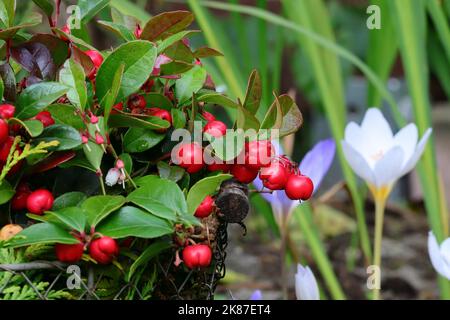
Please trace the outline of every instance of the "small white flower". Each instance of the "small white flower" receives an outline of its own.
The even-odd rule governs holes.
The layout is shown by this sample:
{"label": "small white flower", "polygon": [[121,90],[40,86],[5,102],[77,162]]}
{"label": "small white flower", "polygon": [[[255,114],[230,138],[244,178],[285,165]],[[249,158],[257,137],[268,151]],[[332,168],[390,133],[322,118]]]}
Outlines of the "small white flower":
{"label": "small white flower", "polygon": [[414,123],[409,124],[403,128],[394,136],[388,123],[380,111],[376,108],[368,109],[360,126],[353,122],[348,124],[345,131],[345,140],[342,141],[343,152],[348,162],[356,174],[362,178],[370,185],[378,189],[385,187],[391,187],[401,177],[413,169],[423,152],[427,141],[432,131],[430,127],[425,133],[418,143],[418,132],[417,127]]}
{"label": "small white flower", "polygon": [[120,170],[114,167],[109,170],[106,176],[105,181],[106,185],[110,186],[111,187],[117,184],[118,181],[121,175]]}
{"label": "small white flower", "polygon": [[295,275],[295,287],[297,300],[320,300],[319,289],[315,278],[311,270],[308,266],[304,267],[298,263],[297,268],[297,272]]}
{"label": "small white flower", "polygon": [[448,238],[439,246],[435,237],[431,230],[428,238],[428,249],[430,258],[433,266],[438,273],[444,277],[450,280],[450,238]]}

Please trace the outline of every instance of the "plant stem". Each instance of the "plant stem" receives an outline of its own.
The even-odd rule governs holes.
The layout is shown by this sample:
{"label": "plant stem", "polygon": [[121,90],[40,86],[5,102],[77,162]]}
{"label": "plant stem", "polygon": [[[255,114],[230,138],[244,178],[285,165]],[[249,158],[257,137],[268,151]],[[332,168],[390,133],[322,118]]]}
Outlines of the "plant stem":
{"label": "plant stem", "polygon": [[103,195],[106,195],[106,191],[105,186],[103,180],[103,176],[101,173],[99,176],[98,174],[99,180],[99,181],[101,189]]}
{"label": "plant stem", "polygon": [[[373,265],[377,266],[381,270],[381,250],[382,244],[383,226],[384,214],[386,202],[386,196],[381,196],[377,195],[375,198],[375,225],[374,246],[374,250]],[[378,279],[377,282],[378,285],[375,286],[373,290],[373,295],[372,300],[380,300],[380,289],[381,279]],[[379,277],[381,278],[381,271]]]}
{"label": "plant stem", "polygon": [[286,252],[287,238],[288,226],[287,219],[284,215],[280,220],[281,238],[280,258],[281,266],[281,277],[282,293],[282,297],[283,301],[288,299],[287,277],[287,271],[285,263],[286,261]]}

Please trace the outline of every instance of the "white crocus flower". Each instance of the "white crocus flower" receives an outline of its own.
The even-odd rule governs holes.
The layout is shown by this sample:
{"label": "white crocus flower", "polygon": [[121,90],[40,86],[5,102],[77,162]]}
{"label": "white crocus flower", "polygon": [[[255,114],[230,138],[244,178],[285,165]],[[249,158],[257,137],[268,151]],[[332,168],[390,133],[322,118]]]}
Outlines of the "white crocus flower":
{"label": "white crocus flower", "polygon": [[295,275],[295,287],[297,300],[320,300],[319,289],[314,275],[311,270],[308,266],[304,267],[298,263],[297,268],[297,272]]}
{"label": "white crocus flower", "polygon": [[433,266],[438,273],[444,277],[450,280],[450,238],[448,238],[439,245],[432,231],[430,230],[428,240],[428,249],[430,258]]}
{"label": "white crocus flower", "polygon": [[412,170],[418,161],[424,150],[427,141],[432,131],[431,128],[427,130],[419,142],[417,126],[412,123],[404,127],[394,136],[390,126],[380,111],[376,108],[368,109],[360,126],[353,122],[348,124],[345,131],[345,140],[342,141],[343,152],[348,162],[356,174],[365,180],[371,188],[378,190],[385,189],[388,193],[396,181],[404,175]]}

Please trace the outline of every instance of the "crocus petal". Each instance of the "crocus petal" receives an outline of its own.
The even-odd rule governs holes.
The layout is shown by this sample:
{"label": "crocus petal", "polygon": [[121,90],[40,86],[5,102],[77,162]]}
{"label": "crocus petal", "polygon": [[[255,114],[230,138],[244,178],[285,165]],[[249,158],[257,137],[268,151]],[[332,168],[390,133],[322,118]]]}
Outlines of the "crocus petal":
{"label": "crocus petal", "polygon": [[250,299],[251,300],[262,300],[262,294],[260,290],[256,290],[251,294]]}
{"label": "crocus petal", "polygon": [[380,151],[380,150],[384,151],[390,148],[393,138],[393,134],[391,128],[389,124],[379,109],[375,108],[371,108],[367,110],[361,125],[361,128],[364,133],[365,144],[369,147],[371,151],[370,154],[374,154]]}
{"label": "crocus petal", "polygon": [[399,131],[394,138],[394,145],[400,146],[404,152],[403,164],[402,168],[413,155],[417,145],[418,137],[418,132],[417,127],[414,123],[410,123]]}
{"label": "crocus petal", "polygon": [[313,181],[314,187],[314,192],[318,189],[324,177],[328,171],[333,161],[335,153],[336,147],[335,143],[333,139],[327,139],[319,142],[306,154],[301,163],[299,167],[301,173],[309,177]]}
{"label": "crocus petal", "polygon": [[426,144],[432,132],[432,128],[429,128],[425,133],[419,142],[417,146],[413,155],[412,156],[405,165],[401,173],[403,175],[407,173],[413,169],[423,153],[425,149]]}
{"label": "crocus petal", "polygon": [[304,267],[299,264],[297,267],[297,272],[295,276],[295,287],[297,300],[320,300],[319,289],[315,278],[311,270],[308,266]]}
{"label": "crocus petal", "polygon": [[349,122],[345,129],[345,138],[344,140],[356,150],[358,150],[364,157],[368,157],[370,154],[370,148],[365,138],[365,135],[363,131],[359,125],[354,122]]}
{"label": "crocus petal", "polygon": [[352,168],[355,173],[367,182],[372,184],[376,183],[374,174],[371,168],[363,156],[359,153],[345,141],[342,141],[343,152],[347,161]]}
{"label": "crocus petal", "polygon": [[403,160],[404,154],[403,150],[399,145],[390,149],[381,159],[377,161],[375,165],[374,172],[377,187],[381,187],[386,186],[394,182],[399,178],[399,174],[401,171]]}
{"label": "crocus petal", "polygon": [[[428,240],[428,250],[431,262],[435,270],[441,275],[445,277],[450,280],[450,267],[449,262],[445,261],[444,257],[442,255],[441,250],[433,233],[430,230]],[[445,245],[446,247],[450,246],[450,243]],[[444,242],[448,242],[449,238]],[[450,248],[447,248],[448,251]]]}

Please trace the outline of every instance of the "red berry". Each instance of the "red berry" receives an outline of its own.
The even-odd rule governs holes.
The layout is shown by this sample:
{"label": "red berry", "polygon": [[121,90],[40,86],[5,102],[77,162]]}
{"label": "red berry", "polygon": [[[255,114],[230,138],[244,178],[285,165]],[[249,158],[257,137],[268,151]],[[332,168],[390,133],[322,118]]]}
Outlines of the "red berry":
{"label": "red berry", "polygon": [[210,265],[212,257],[212,251],[208,245],[201,244],[192,245],[186,246],[183,250],[183,260],[185,264],[188,268],[193,269],[199,267],[206,267]]}
{"label": "red berry", "polygon": [[215,171],[219,171],[226,172],[230,171],[230,165],[226,163],[218,163],[214,162],[214,163],[208,165],[207,167],[208,171],[214,172]]}
{"label": "red berry", "polygon": [[208,121],[206,122],[214,121],[216,120],[215,116],[209,112],[207,111],[203,111],[202,116]]}
{"label": "red berry", "polygon": [[206,124],[203,130],[204,133],[207,133],[217,138],[218,137],[220,137],[226,134],[227,129],[226,125],[223,122],[215,120],[213,121],[211,121]]}
{"label": "red berry", "polygon": [[251,183],[257,176],[258,175],[258,171],[248,167],[245,165],[236,164],[231,167],[231,173],[235,178],[237,180],[245,184]]}
{"label": "red berry", "polygon": [[302,175],[291,174],[286,183],[285,188],[286,195],[292,200],[308,200],[311,196],[313,192],[314,188],[312,180],[309,177]]}
{"label": "red berry", "polygon": [[13,105],[9,104],[3,104],[1,105],[0,106],[0,117],[2,117],[4,119],[8,119],[13,117],[15,112],[15,108]]}
{"label": "red berry", "polygon": [[92,258],[100,264],[108,264],[112,262],[114,258],[119,255],[119,248],[118,244],[115,240],[111,238],[106,236],[101,236],[103,237],[93,240],[90,244],[89,249],[89,253]]}
{"label": "red berry", "polygon": [[128,107],[131,109],[137,108],[142,109],[144,109],[145,108],[147,103],[146,102],[145,98],[141,95],[135,94],[130,97],[127,103]]}
{"label": "red berry", "polygon": [[2,119],[0,119],[0,143],[2,143],[8,138],[9,130],[8,125],[6,121]]}
{"label": "red berry", "polygon": [[199,218],[204,218],[209,216],[213,210],[214,200],[211,196],[207,195],[205,198],[197,208],[194,215]]}
{"label": "red berry", "polygon": [[98,51],[94,50],[87,50],[85,53],[90,57],[93,63],[95,68],[98,69],[101,65],[103,61],[103,56]]}
{"label": "red berry", "polygon": [[40,189],[35,191],[30,194],[27,200],[27,207],[28,211],[34,214],[41,215],[46,211],[51,209],[53,205],[54,199],[54,198],[51,192],[45,189]]}
{"label": "red berry", "polygon": [[6,140],[1,144],[0,149],[0,162],[6,162],[12,146],[14,141],[14,138],[10,136],[8,136]]}
{"label": "red berry", "polygon": [[265,167],[261,169],[259,176],[262,181],[264,186],[269,189],[274,190],[280,190],[284,188],[289,177],[289,174],[286,169],[284,165],[278,162],[273,162],[269,167]]}
{"label": "red berry", "polygon": [[266,140],[256,140],[250,142],[246,144],[246,154],[245,163],[248,167],[258,171],[262,167],[269,166],[272,158],[274,154],[274,150],[273,146],[271,142]]}
{"label": "red berry", "polygon": [[17,211],[23,210],[27,208],[27,200],[29,196],[31,193],[31,191],[28,184],[24,183],[21,183],[17,188],[16,194],[14,196],[11,201],[11,206],[12,210]]}
{"label": "red berry", "polygon": [[[164,109],[156,108],[149,108],[147,111],[148,114],[152,116],[160,118],[160,119],[168,121],[170,124],[171,126],[172,124],[172,117],[170,112]],[[168,129],[160,129],[158,130],[155,131],[162,132],[162,133],[166,131]]]}
{"label": "red berry", "polygon": [[83,243],[71,244],[63,244],[59,243],[55,245],[55,253],[58,260],[62,262],[70,263],[74,263],[80,260],[82,257],[84,249],[84,245]]}
{"label": "red berry", "polygon": [[35,116],[35,119],[40,121],[44,126],[45,127],[51,126],[51,125],[55,124],[55,122],[50,112],[46,111],[42,111]]}
{"label": "red berry", "polygon": [[175,163],[184,168],[185,168],[188,173],[195,173],[199,171],[203,168],[204,164],[203,157],[203,151],[202,147],[198,144],[194,142],[195,143],[186,143],[181,145],[177,151]]}
{"label": "red berry", "polygon": [[111,114],[116,114],[119,112],[117,111],[122,111],[123,109],[123,104],[124,103],[120,102],[115,105],[113,107],[111,111]]}

